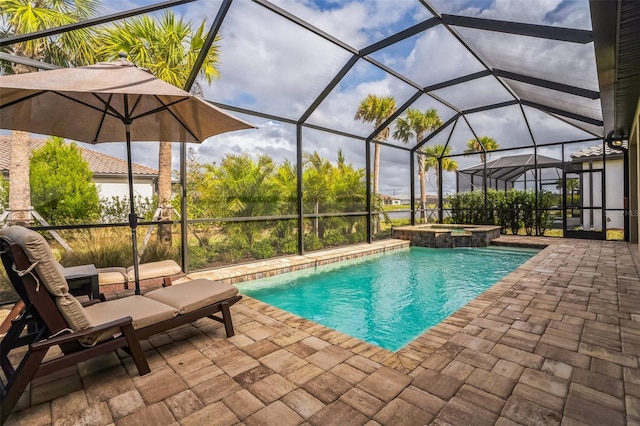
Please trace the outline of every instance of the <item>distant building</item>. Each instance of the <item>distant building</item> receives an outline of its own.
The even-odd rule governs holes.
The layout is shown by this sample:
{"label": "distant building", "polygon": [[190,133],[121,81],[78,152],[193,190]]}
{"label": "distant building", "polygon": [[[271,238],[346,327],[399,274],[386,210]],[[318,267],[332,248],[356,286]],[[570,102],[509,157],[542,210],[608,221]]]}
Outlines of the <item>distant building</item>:
{"label": "distant building", "polygon": [[[118,158],[78,146],[82,155],[93,175],[93,180],[97,187],[99,196],[102,199],[113,197],[128,198],[127,161]],[[133,163],[134,189],[135,194],[144,197],[152,197],[156,192],[158,173],[156,169]],[[11,136],[0,136],[0,172],[4,179],[9,179],[10,153]],[[31,138],[29,147],[33,150],[41,147],[46,143],[46,139],[39,139]]]}
{"label": "distant building", "polygon": [[[410,195],[389,196],[383,194],[379,194],[381,198],[384,205],[411,205],[411,200]],[[438,200],[436,196],[430,195],[427,194],[427,205],[432,204],[437,204]],[[416,195],[416,202],[418,203],[420,199],[420,195]]]}

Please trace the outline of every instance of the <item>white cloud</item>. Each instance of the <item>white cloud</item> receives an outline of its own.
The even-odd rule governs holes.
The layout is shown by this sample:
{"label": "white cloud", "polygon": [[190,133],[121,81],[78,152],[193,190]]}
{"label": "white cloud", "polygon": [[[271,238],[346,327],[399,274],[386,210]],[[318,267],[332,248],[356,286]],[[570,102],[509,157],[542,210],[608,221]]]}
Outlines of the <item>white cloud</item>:
{"label": "white cloud", "polygon": [[[232,3],[221,29],[220,54],[221,79],[204,88],[207,99],[297,120],[351,57],[350,53],[250,1],[237,1]],[[429,12],[416,1],[336,1],[319,5],[313,1],[274,0],[276,5],[300,17],[320,29],[357,48],[361,48],[430,17]],[[404,46],[392,46],[379,53],[377,58],[422,85],[428,85],[485,69],[442,27],[436,27],[406,41]],[[369,135],[374,128],[371,124],[352,120],[359,103],[367,94],[394,95],[399,106],[417,90],[364,61],[359,62],[310,116],[309,123],[363,136]],[[577,76],[571,70],[594,69],[592,47],[565,44],[464,29],[471,43],[482,43],[488,53],[510,40],[509,48],[496,63],[502,66],[524,66],[520,58],[527,58],[527,74],[546,77],[545,70],[552,70],[575,84]],[[498,0],[492,1],[436,0],[436,6],[446,12],[496,19],[514,19],[519,21],[584,28],[590,22],[585,0],[574,2],[556,0]],[[190,145],[204,161],[218,161],[227,153],[269,154],[277,161],[287,158],[295,161],[296,133],[294,125],[252,116],[241,117],[257,125],[259,129],[217,135],[201,145]],[[479,135],[488,134],[507,146],[524,143],[514,136],[528,133],[518,107],[499,111],[475,115],[469,119]],[[342,148],[348,160],[358,167],[364,167],[364,146],[362,141],[316,131],[303,129],[304,151],[316,150],[334,162],[337,149]],[[386,191],[409,186],[408,153],[384,147],[381,189]],[[581,133],[546,115],[535,113],[530,119],[535,136],[545,140],[558,141],[553,135]],[[468,89],[469,84],[448,88],[449,96],[443,97],[468,106],[481,105],[489,97],[494,103],[496,90],[484,84],[476,93]],[[175,8],[197,24],[204,18],[211,24],[217,12],[217,2],[194,2]],[[157,152],[134,145],[134,160],[157,168]],[[456,130],[452,144],[459,153],[471,136],[469,130]],[[436,105],[446,119],[453,114],[433,101],[420,100],[416,105],[421,108]],[[115,10],[123,10],[132,3],[122,1],[110,6]],[[455,179],[447,176],[446,189],[455,188]],[[460,166],[476,159],[459,157]],[[178,166],[177,148],[174,148],[174,168]],[[585,84],[593,84],[594,78],[591,74]],[[125,152],[117,147],[112,152]]]}

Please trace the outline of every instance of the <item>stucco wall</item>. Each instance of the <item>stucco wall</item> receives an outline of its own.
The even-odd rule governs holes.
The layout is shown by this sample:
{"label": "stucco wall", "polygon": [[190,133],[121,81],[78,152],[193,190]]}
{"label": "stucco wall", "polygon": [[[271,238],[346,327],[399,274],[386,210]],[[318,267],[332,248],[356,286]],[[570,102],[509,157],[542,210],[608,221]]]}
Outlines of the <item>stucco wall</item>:
{"label": "stucco wall", "polygon": [[[121,198],[128,198],[129,194],[128,185],[126,178],[95,178],[94,180],[98,189],[100,198],[103,199],[117,196]],[[134,180],[134,194],[138,196],[151,198],[154,194],[154,180],[151,178],[147,179],[138,179]]]}
{"label": "stucco wall", "polygon": [[[624,194],[623,190],[624,186],[624,167],[622,158],[611,159],[606,161],[605,181],[606,189],[605,193],[606,199],[606,209],[624,209]],[[602,181],[600,172],[594,172],[592,182],[589,174],[583,175],[583,192],[582,205],[585,207],[603,207],[602,200]],[[582,224],[585,229],[595,228],[598,229],[603,229],[602,218],[602,210],[592,210],[593,214],[587,209],[582,220]],[[607,220],[606,229],[617,228],[624,229],[624,213],[621,211],[606,211]],[[591,169],[603,169],[603,161],[595,161],[591,163]],[[592,189],[592,193],[593,201],[589,196],[589,188],[590,184]],[[584,163],[583,169],[589,169],[589,163]]]}

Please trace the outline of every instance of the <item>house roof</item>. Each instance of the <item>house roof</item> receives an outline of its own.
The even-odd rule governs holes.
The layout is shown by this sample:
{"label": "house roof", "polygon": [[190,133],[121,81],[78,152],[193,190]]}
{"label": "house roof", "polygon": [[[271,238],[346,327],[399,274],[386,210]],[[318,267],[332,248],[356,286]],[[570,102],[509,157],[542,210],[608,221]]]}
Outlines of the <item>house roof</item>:
{"label": "house roof", "polygon": [[[84,159],[88,164],[91,171],[94,175],[107,176],[114,176],[127,175],[127,162],[119,158],[88,149],[78,145],[78,147]],[[0,172],[8,173],[10,164],[9,147],[11,136],[0,136]],[[133,174],[136,176],[158,176],[158,170],[139,164],[133,163]],[[46,139],[39,139],[31,138],[30,143],[31,151],[41,147],[46,143]]]}
{"label": "house roof", "polygon": [[[572,159],[576,161],[585,161],[592,158],[597,157],[603,157],[603,144],[600,143],[594,146],[586,148],[571,154]],[[619,150],[611,148],[608,144],[604,150],[608,159],[622,157],[623,152]]]}

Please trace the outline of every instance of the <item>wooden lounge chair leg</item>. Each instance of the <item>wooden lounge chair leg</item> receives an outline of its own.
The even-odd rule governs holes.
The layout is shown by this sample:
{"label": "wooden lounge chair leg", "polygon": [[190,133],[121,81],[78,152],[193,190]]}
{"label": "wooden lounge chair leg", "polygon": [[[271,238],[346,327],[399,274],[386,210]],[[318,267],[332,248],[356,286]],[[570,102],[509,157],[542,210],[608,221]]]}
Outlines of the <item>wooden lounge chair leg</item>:
{"label": "wooden lounge chair leg", "polygon": [[132,358],[138,370],[139,375],[145,375],[150,373],[150,368],[147,361],[136,334],[131,324],[129,324],[122,327],[122,331],[125,338],[127,342],[129,351]]}
{"label": "wooden lounge chair leg", "polygon": [[231,337],[235,335],[231,316],[229,306],[229,304],[225,302],[221,304],[222,317],[223,317],[226,334],[227,337]]}
{"label": "wooden lounge chair leg", "polygon": [[10,384],[2,401],[0,408],[0,424],[4,424],[6,420],[35,375],[48,350],[41,350],[35,351],[29,350],[15,372],[16,376],[14,382]]}
{"label": "wooden lounge chair leg", "polygon": [[0,334],[3,334],[7,332],[11,326],[12,320],[16,318],[25,306],[24,302],[22,300],[18,300],[14,305],[7,317],[4,320],[0,326]]}

